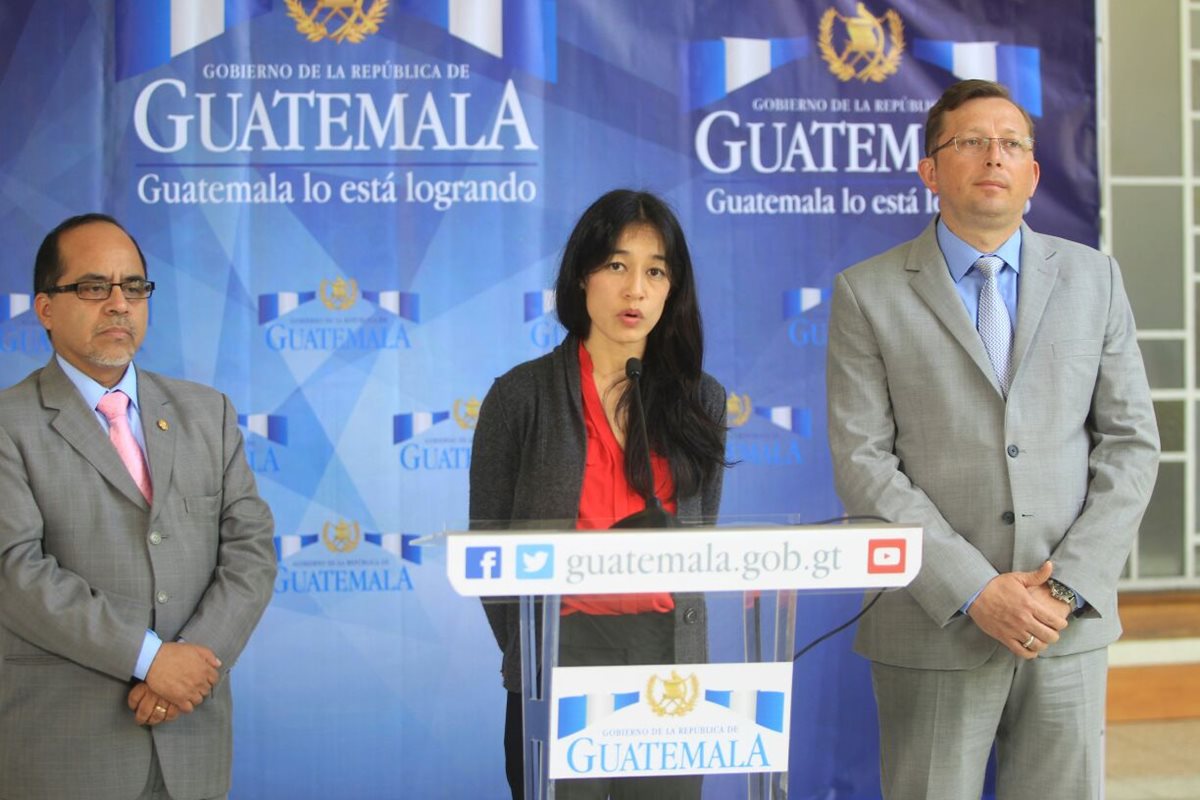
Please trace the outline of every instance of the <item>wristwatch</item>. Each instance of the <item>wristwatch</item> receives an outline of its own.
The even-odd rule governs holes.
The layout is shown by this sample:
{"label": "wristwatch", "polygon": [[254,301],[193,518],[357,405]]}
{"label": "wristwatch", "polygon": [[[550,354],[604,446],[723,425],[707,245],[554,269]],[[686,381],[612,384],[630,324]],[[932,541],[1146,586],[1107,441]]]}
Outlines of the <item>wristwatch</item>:
{"label": "wristwatch", "polygon": [[1076,605],[1076,592],[1055,579],[1052,578],[1047,580],[1047,585],[1053,598],[1065,602],[1074,610]]}

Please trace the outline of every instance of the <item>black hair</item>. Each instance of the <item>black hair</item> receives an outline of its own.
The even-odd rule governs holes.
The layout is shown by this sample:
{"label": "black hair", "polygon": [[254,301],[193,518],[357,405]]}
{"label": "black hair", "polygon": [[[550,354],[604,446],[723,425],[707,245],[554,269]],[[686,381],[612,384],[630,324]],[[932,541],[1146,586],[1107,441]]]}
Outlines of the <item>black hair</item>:
{"label": "black hair", "polygon": [[[703,329],[696,291],[693,266],[683,231],[674,213],[662,199],[648,192],[620,189],[605,193],[584,212],[567,241],[556,282],[556,312],[566,330],[581,342],[587,339],[591,325],[584,286],[588,276],[608,262],[623,231],[630,225],[648,224],[662,237],[670,287],[661,317],[647,338],[640,386],[651,448],[668,459],[678,497],[696,493],[703,481],[725,465],[722,424],[705,412],[700,396],[703,356]],[[630,413],[631,395],[623,390],[616,410],[626,432],[625,473],[631,487],[646,496],[652,492],[652,473],[644,458],[646,432],[636,414]]]}
{"label": "black hair", "polygon": [[93,212],[70,217],[60,223],[45,236],[37,252],[34,266],[33,289],[35,295],[45,292],[55,287],[63,274],[65,266],[62,262],[59,244],[61,235],[76,228],[95,223],[106,223],[115,226],[127,235],[135,246],[144,272],[148,278],[146,259],[135,238],[113,217],[102,213]]}

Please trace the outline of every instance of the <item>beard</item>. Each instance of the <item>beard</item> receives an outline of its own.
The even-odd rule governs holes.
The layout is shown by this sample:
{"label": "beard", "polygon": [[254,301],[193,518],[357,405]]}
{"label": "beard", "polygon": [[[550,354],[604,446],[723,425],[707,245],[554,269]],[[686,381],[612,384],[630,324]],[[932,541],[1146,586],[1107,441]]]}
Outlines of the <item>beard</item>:
{"label": "beard", "polygon": [[118,367],[127,366],[132,360],[133,356],[133,352],[105,352],[94,350],[85,355],[88,361],[98,366],[107,367]]}
{"label": "beard", "polygon": [[131,321],[124,317],[108,320],[96,329],[97,334],[106,330],[119,329],[124,331],[130,336],[130,344],[126,346],[118,343],[111,343],[106,347],[96,346],[85,354],[85,358],[90,362],[98,366],[107,367],[123,367],[130,363],[137,349],[135,329]]}

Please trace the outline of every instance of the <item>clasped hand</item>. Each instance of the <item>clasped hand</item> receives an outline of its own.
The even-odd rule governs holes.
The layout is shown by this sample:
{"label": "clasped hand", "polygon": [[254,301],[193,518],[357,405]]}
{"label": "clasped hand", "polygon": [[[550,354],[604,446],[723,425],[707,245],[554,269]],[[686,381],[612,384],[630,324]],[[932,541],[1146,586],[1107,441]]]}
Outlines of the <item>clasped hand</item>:
{"label": "clasped hand", "polygon": [[1031,660],[1059,639],[1059,632],[1068,627],[1068,616],[1072,610],[1067,603],[1053,598],[1046,584],[1053,572],[1053,564],[1047,560],[1037,571],[1004,573],[992,579],[968,609],[968,615],[986,633],[1022,659]]}
{"label": "clasped hand", "polygon": [[200,645],[184,642],[169,642],[161,646],[148,671],[144,682],[135,685],[128,694],[127,702],[138,724],[155,724],[176,719],[180,713],[191,713],[211,691],[218,681],[221,662],[209,648]]}
{"label": "clasped hand", "polygon": [[151,726],[174,720],[180,715],[179,707],[152,691],[145,682],[140,682],[133,686],[127,697],[128,707],[135,712],[135,720],[138,725],[147,725]]}

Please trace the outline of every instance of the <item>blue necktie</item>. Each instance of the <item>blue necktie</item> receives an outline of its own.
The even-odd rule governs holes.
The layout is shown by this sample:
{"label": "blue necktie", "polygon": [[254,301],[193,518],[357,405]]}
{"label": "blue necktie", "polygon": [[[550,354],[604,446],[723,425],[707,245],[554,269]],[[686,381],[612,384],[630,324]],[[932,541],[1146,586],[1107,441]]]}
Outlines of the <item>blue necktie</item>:
{"label": "blue necktie", "polygon": [[978,300],[977,327],[999,383],[1003,395],[1007,397],[1011,375],[1012,326],[1010,317],[999,291],[997,277],[1005,262],[1000,257],[993,255],[983,255],[973,265],[985,278]]}

